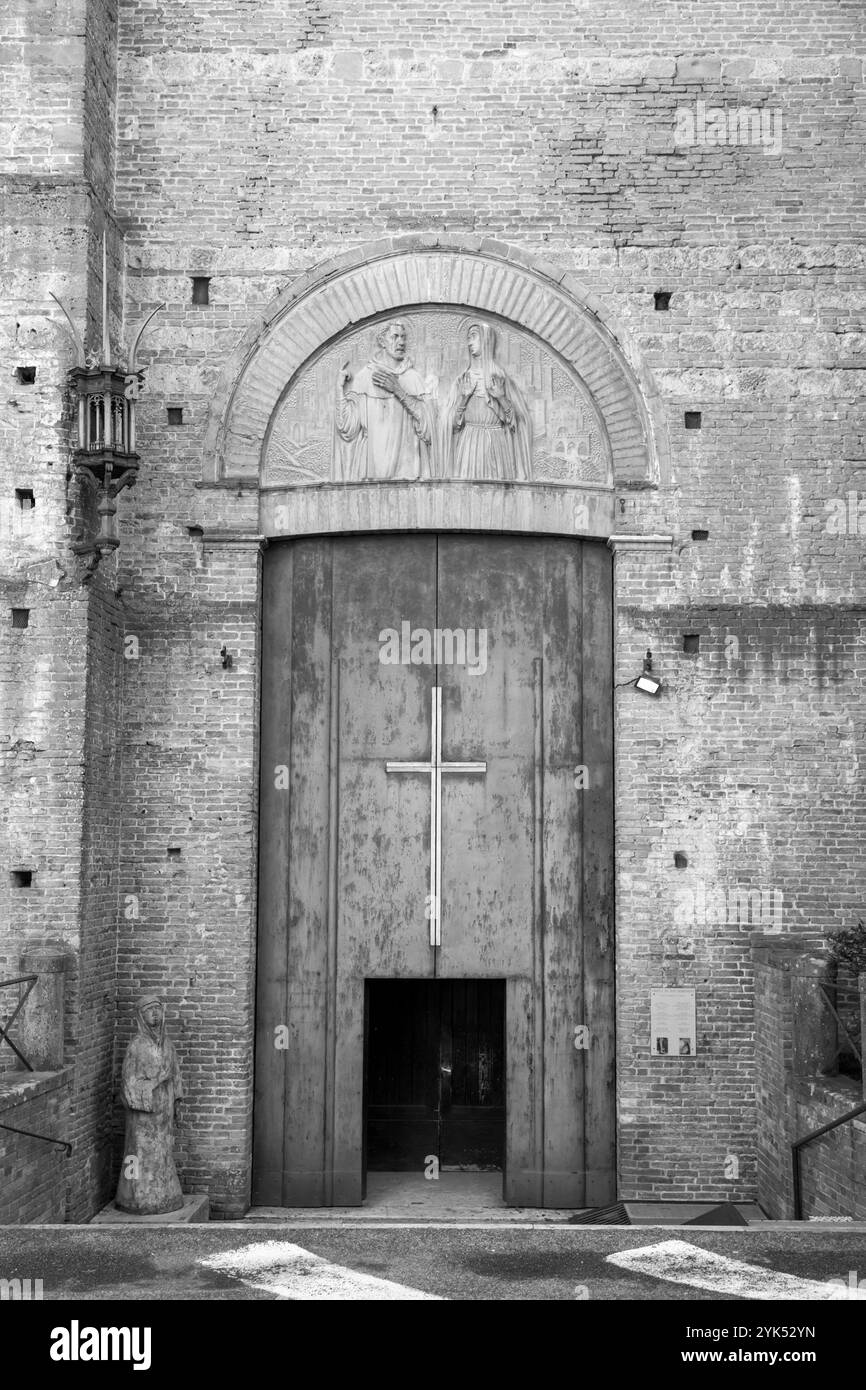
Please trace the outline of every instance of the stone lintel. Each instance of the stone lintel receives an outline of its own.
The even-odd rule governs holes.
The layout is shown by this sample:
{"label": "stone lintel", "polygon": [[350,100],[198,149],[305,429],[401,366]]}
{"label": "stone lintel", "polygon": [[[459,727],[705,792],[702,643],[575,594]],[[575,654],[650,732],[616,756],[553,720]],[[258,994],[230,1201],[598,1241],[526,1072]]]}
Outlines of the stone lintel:
{"label": "stone lintel", "polygon": [[399,531],[470,531],[563,536],[590,539],[607,539],[613,524],[614,500],[612,490],[600,487],[565,487],[560,485],[451,480],[319,484],[308,487],[263,488],[260,499],[260,530],[268,537]]}

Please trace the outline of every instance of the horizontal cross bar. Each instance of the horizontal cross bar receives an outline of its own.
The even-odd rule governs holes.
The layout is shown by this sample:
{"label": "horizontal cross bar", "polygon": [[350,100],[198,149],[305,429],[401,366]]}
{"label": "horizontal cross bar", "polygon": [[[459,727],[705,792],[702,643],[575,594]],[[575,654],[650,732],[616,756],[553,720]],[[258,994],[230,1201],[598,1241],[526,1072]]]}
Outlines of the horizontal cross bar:
{"label": "horizontal cross bar", "polygon": [[438,764],[415,762],[398,762],[386,761],[386,772],[420,772],[429,773],[437,766],[444,772],[485,773],[487,769],[486,762],[442,762]]}

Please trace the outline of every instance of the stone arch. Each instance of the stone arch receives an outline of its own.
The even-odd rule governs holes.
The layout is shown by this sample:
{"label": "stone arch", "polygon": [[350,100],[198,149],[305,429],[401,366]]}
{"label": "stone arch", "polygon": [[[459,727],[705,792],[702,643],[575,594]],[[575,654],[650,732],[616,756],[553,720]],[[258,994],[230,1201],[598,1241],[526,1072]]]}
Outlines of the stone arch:
{"label": "stone arch", "polygon": [[668,480],[668,460],[665,431],[653,378],[594,297],[565,272],[500,242],[443,235],[400,237],[361,247],[322,265],[285,289],[251,327],[225,366],[212,403],[205,441],[204,482],[236,481],[254,485],[259,479],[264,441],[288,383],[308,360],[350,329],[410,306],[441,305],[490,314],[543,341],[587,387],[604,421],[612,457],[613,487],[652,488]]}

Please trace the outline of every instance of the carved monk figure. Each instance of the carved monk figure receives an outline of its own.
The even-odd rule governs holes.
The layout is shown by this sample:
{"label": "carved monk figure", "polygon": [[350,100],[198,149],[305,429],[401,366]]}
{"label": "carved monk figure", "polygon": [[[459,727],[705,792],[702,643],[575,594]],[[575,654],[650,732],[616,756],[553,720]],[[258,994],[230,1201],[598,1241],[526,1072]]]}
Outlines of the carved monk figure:
{"label": "carved monk figure", "polygon": [[172,1212],[182,1207],[184,1200],[172,1153],[176,1106],[183,1094],[176,1049],[165,1033],[165,1009],[157,995],[147,994],[140,999],[137,1010],[137,1031],[127,1049],[123,1065],[121,1095],[127,1113],[124,1151],[115,1204],[119,1210],[137,1215],[151,1215]]}
{"label": "carved monk figure", "polygon": [[471,324],[467,334],[468,369],[454,382],[445,407],[440,445],[440,470],[444,476],[468,479],[531,480],[531,423],[528,409],[518,386],[496,359],[496,335],[492,325],[482,322]]}
{"label": "carved monk figure", "polygon": [[378,350],[374,358],[353,376],[347,361],[342,367],[337,385],[336,428],[341,445],[334,450],[334,477],[342,481],[426,477],[430,475],[430,454],[434,425],[433,403],[424,381],[407,355],[407,331],[404,321],[396,320],[385,325],[376,338]]}

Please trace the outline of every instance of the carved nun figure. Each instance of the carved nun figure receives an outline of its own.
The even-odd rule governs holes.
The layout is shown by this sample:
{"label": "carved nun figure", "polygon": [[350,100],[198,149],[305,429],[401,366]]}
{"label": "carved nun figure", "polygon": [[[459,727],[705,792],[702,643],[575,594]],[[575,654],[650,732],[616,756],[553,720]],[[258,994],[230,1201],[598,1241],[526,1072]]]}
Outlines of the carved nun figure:
{"label": "carved nun figure", "polygon": [[139,1001],[137,1009],[137,1031],[127,1049],[123,1063],[121,1094],[127,1113],[124,1151],[115,1204],[118,1209],[136,1215],[153,1215],[171,1212],[183,1207],[184,1200],[173,1157],[173,1135],[177,1104],[183,1092],[176,1050],[165,1032],[165,1008],[157,994],[145,994]]}
{"label": "carved nun figure", "polygon": [[531,423],[528,409],[518,386],[496,359],[496,335],[493,325],[480,321],[470,325],[467,333],[468,367],[452,386],[444,411],[442,436],[440,441],[441,471],[444,476],[463,479],[531,480]]}

